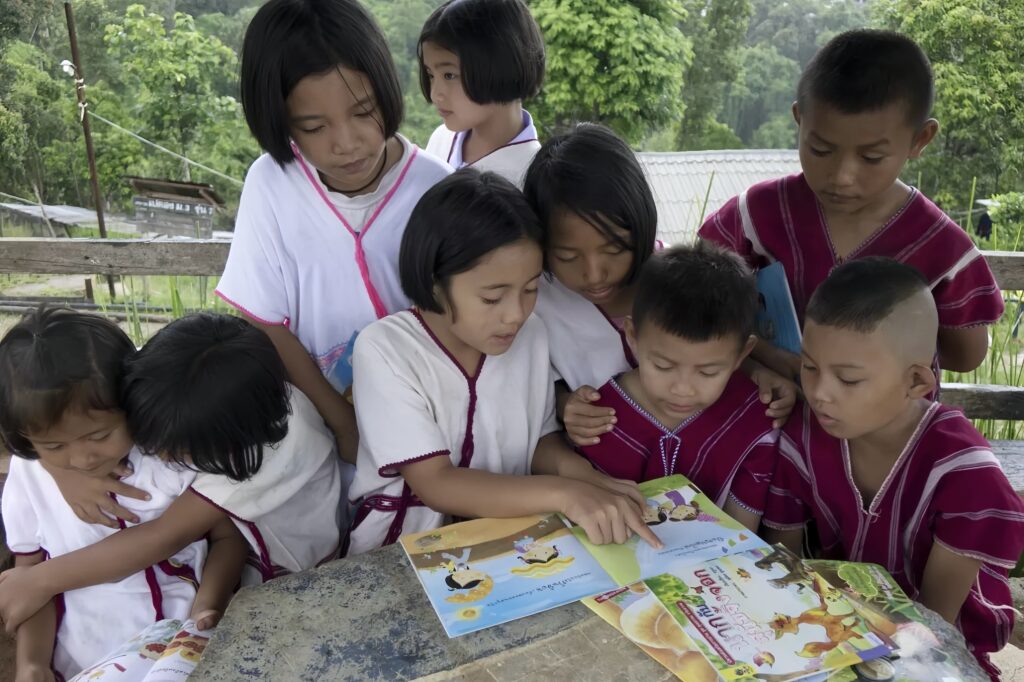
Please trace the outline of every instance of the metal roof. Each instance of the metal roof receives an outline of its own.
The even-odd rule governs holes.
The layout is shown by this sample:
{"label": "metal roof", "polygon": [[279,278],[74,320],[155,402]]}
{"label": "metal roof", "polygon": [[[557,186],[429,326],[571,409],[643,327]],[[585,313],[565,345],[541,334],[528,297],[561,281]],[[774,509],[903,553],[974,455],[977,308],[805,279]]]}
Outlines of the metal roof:
{"label": "metal roof", "polygon": [[[68,225],[88,224],[97,222],[96,211],[75,206],[61,205],[45,205],[45,213],[47,218],[52,221]],[[42,211],[38,205],[33,205],[6,203],[0,203],[0,208],[41,220],[43,219]]]}
{"label": "metal roof", "polygon": [[735,196],[752,185],[765,180],[801,172],[797,150],[715,150],[690,152],[639,152],[637,156],[645,170],[656,202],[659,220],[658,237],[667,244],[687,242],[694,238],[702,220]]}

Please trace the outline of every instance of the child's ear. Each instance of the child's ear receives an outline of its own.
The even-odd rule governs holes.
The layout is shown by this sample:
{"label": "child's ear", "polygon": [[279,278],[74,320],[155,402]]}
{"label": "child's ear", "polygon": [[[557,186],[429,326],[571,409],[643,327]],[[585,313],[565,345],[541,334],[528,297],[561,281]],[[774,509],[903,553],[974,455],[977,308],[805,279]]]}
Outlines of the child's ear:
{"label": "child's ear", "polygon": [[935,390],[937,384],[937,380],[934,372],[931,367],[919,364],[915,364],[908,370],[910,374],[909,388],[907,393],[908,397],[915,399],[927,397]]}
{"label": "child's ear", "polygon": [[918,158],[927,146],[935,137],[939,130],[939,123],[935,118],[929,118],[915,136],[910,153],[909,158]]}
{"label": "child's ear", "polygon": [[792,103],[791,109],[792,115],[798,127],[799,127],[801,121],[801,117],[797,100]]}
{"label": "child's ear", "polygon": [[627,316],[625,319],[623,328],[625,333],[627,343],[634,358],[637,354],[637,342],[636,329],[631,316]]}
{"label": "child's ear", "polygon": [[751,334],[744,343],[738,356],[734,369],[738,369],[739,367],[757,345],[758,339],[757,335]]}

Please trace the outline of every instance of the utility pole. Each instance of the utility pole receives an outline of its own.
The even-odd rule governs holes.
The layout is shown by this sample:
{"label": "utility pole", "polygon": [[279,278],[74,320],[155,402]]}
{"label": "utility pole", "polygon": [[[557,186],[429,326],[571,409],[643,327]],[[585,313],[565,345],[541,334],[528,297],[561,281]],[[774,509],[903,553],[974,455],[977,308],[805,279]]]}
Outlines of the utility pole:
{"label": "utility pole", "polygon": [[[65,1],[64,6],[72,56],[72,67],[80,113],[80,118],[84,135],[93,196],[98,223],[100,237],[106,240],[107,234],[105,224],[102,199],[99,184],[89,118],[87,114],[87,104],[85,90],[85,82],[79,50],[71,2]],[[115,297],[114,277],[110,275],[107,279],[111,302]]]}

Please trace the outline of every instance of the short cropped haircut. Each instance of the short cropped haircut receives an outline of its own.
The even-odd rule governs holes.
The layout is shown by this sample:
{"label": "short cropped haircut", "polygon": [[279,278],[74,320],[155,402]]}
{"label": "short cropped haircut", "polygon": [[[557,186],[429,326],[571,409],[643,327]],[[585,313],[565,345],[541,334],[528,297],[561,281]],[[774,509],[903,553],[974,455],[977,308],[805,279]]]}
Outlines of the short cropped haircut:
{"label": "short cropped haircut", "polygon": [[804,69],[798,84],[798,108],[803,111],[812,103],[826,104],[845,114],[857,114],[881,109],[893,103],[905,105],[908,123],[918,129],[928,120],[934,101],[934,86],[931,65],[923,50],[910,38],[896,32],[870,29],[858,29],[839,34],[822,47]]}
{"label": "short cropped haircut", "polygon": [[899,304],[923,290],[928,290],[928,284],[923,275],[915,268],[887,257],[874,256],[849,261],[837,267],[815,291],[808,304],[805,315],[806,319],[822,325],[864,333],[871,333],[888,317]]}
{"label": "short cropped haircut", "polygon": [[492,172],[482,172],[464,167],[437,183],[423,195],[413,209],[401,242],[399,258],[400,281],[404,293],[421,310],[442,314],[445,309],[434,293],[437,285],[448,297],[450,281],[453,276],[471,269],[486,255],[497,249],[524,239],[541,245],[542,229],[538,218],[519,190],[509,181]]}
{"label": "short cropped haircut", "polygon": [[699,241],[694,244],[674,246],[654,254],[644,267],[638,281],[633,307],[632,318],[638,335],[646,324],[654,324],[670,334],[697,342],[734,335],[742,345],[754,331],[758,306],[758,294],[753,272],[737,255],[707,242]]}
{"label": "short cropped haircut", "polygon": [[199,312],[174,321],[158,332],[127,364],[122,396],[129,427],[137,444],[145,451],[163,455],[182,465],[211,474],[224,475],[234,480],[245,480],[257,472],[262,464],[264,447],[278,443],[286,436],[290,404],[284,364],[266,333],[238,317]]}
{"label": "short cropped haircut", "polygon": [[[627,276],[627,284],[635,281],[642,267],[654,251],[657,228],[657,209],[643,170],[631,148],[610,129],[599,124],[579,123],[571,132],[550,138],[537,153],[525,176],[524,193],[538,214],[545,229],[545,247],[550,246],[551,222],[556,212],[566,210],[579,215],[614,244],[633,252],[633,264]],[[615,231],[615,227],[631,232],[631,241],[625,241]]]}
{"label": "short cropped haircut", "polygon": [[430,42],[457,55],[462,86],[469,99],[478,104],[505,103],[532,97],[539,92],[545,75],[545,48],[540,30],[523,0],[449,0],[435,10],[423,26],[417,46],[421,92],[430,101],[430,81],[423,60],[423,43]]}
{"label": "short cropped haircut", "polygon": [[366,74],[372,88],[377,110],[375,116],[386,139],[396,134],[403,118],[403,98],[394,63],[381,30],[370,14],[356,0],[270,0],[257,11],[246,31],[242,49],[240,81],[241,102],[249,128],[261,147],[283,166],[295,158],[290,145],[290,128],[286,100],[298,82],[307,76],[324,72],[342,66]]}
{"label": "short cropped haircut", "polygon": [[60,308],[44,306],[25,315],[0,341],[0,435],[9,452],[27,459],[37,459],[38,455],[27,437],[28,433],[44,431],[58,423],[69,410],[120,411],[119,393],[126,359],[135,352],[135,347],[129,338],[114,322],[96,315]]}

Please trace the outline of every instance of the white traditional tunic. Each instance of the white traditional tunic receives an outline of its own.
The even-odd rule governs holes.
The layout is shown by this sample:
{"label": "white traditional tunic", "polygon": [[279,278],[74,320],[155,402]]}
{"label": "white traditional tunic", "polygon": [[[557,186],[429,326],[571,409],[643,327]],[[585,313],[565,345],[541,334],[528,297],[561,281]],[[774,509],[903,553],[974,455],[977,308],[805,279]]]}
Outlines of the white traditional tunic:
{"label": "white traditional tunic", "polygon": [[491,171],[507,179],[521,189],[524,183],[526,171],[541,146],[530,112],[523,110],[523,128],[512,140],[469,165],[463,160],[462,151],[469,131],[452,132],[443,124],[433,132],[426,148],[427,152],[445,161],[455,169],[470,166],[482,172]]}
{"label": "white traditional tunic", "polygon": [[350,538],[349,555],[358,554],[395,541],[401,534],[437,528],[447,522],[445,516],[422,505],[397,471],[401,465],[438,456],[450,457],[454,466],[471,467],[497,473],[521,475],[530,473],[533,454],[540,437],[557,430],[546,333],[540,319],[530,316],[506,353],[483,357],[475,373],[468,375],[433,335],[415,311],[403,311],[372,324],[360,335],[355,348],[355,405],[360,434],[357,471],[349,494],[357,509]]}
{"label": "white traditional tunic", "polygon": [[[167,618],[184,619],[190,612],[207,552],[206,539],[190,544],[167,560],[118,581],[70,591],[56,597],[58,625],[53,662],[55,671],[70,678],[152,623]],[[64,499],[55,482],[39,462],[13,457],[2,497],[2,512],[8,545],[15,554],[35,554],[42,550],[49,557],[61,556],[104,540],[118,531],[104,526],[82,522]],[[121,480],[152,495],[148,502],[120,496],[116,501],[139,517],[141,523],[158,518],[195,478],[194,472],[140,453],[134,447],[128,456],[134,472]]]}
{"label": "white traditional tunic", "polygon": [[397,267],[400,242],[412,209],[425,191],[451,172],[450,166],[419,150],[400,135],[404,156],[384,175],[376,192],[353,198],[328,190],[311,163],[294,148],[298,158],[282,167],[265,154],[251,166],[243,188],[231,250],[216,293],[230,304],[263,323],[286,326],[298,338],[335,389],[344,394],[351,384],[351,345],[357,333],[369,323],[392,312],[407,308],[409,303],[401,289]]}
{"label": "white traditional tunic", "polygon": [[192,486],[192,491],[229,515],[253,549],[243,577],[243,584],[257,584],[281,575],[311,568],[326,560],[336,558],[339,552],[343,529],[347,527],[339,460],[336,453],[334,436],[324,423],[312,402],[296,387],[291,386],[291,413],[286,437],[275,446],[265,446],[260,470],[248,480],[238,482],[221,475],[199,474]]}

